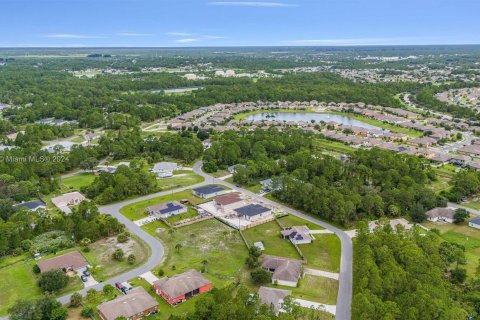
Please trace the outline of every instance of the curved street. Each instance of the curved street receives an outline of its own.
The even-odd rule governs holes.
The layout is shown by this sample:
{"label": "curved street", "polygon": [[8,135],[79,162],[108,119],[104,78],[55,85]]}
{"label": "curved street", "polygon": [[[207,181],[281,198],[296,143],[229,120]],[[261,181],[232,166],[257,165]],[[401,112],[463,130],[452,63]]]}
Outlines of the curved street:
{"label": "curved street", "polygon": [[[335,233],[341,239],[341,262],[339,278],[339,289],[337,299],[337,308],[336,319],[347,320],[351,318],[350,314],[352,295],[352,267],[353,255],[352,242],[349,236],[342,230],[327,223],[281,204],[262,197],[256,194],[225,181],[211,176],[201,170],[202,162],[198,161],[193,168],[194,172],[204,177],[205,181],[197,184],[172,190],[160,192],[104,206],[98,207],[101,213],[112,215],[125,225],[129,232],[141,238],[147,245],[151,253],[146,263],[136,268],[105,281],[79,291],[83,296],[91,288],[101,290],[106,283],[113,284],[117,282],[123,282],[139,276],[155,268],[162,262],[164,255],[164,247],[160,241],[146,232],[141,228],[120,213],[120,209],[125,206],[134,203],[210,184],[217,184],[226,186],[234,190],[240,191],[248,195],[258,201],[280,208],[286,212],[321,226]],[[68,303],[71,295],[69,294],[57,299],[64,304]]]}

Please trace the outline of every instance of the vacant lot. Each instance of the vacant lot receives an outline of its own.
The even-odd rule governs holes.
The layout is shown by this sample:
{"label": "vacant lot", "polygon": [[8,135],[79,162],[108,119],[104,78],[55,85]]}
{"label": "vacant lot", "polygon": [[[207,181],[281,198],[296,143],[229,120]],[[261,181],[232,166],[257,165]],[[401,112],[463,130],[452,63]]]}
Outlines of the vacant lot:
{"label": "vacant lot", "polygon": [[[116,275],[123,273],[144,263],[149,254],[148,249],[142,241],[132,237],[125,243],[118,243],[116,237],[110,237],[96,242],[89,246],[91,252],[81,252],[85,257],[93,268],[92,273],[94,277],[97,281],[104,281]],[[117,261],[112,258],[113,253],[118,247],[124,251],[124,261]],[[136,258],[136,262],[134,264],[130,264],[126,261],[129,254],[134,254]]]}
{"label": "vacant lot", "polygon": [[214,287],[222,287],[229,283],[244,279],[247,277],[245,266],[245,260],[248,254],[247,250],[238,232],[215,219],[211,219],[174,230],[173,233],[168,231],[167,227],[159,221],[152,222],[142,227],[148,232],[161,239],[165,246],[166,252],[166,258],[161,268],[169,276],[192,269],[201,270],[204,266],[206,270],[205,276],[212,282]]}
{"label": "vacant lot", "polygon": [[440,232],[439,241],[447,241],[459,244],[465,247],[465,253],[467,260],[466,270],[469,276],[474,276],[477,266],[479,266],[480,250],[480,230],[469,227],[466,222],[459,225],[446,223],[424,222],[423,225],[429,228],[435,228],[441,231]]}
{"label": "vacant lot", "polygon": [[310,268],[323,270],[333,272],[340,272],[341,241],[335,234],[314,234],[315,240],[310,244],[306,244],[298,245],[308,262],[306,266]]}
{"label": "vacant lot", "polygon": [[299,282],[299,286],[296,288],[286,286],[274,285],[269,285],[269,286],[292,291],[292,295],[294,298],[298,298],[310,301],[322,303],[327,304],[336,304],[336,299],[338,291],[338,281],[332,279],[321,277],[309,275],[305,275]]}
{"label": "vacant lot", "polygon": [[180,192],[169,195],[164,196],[142,201],[131,204],[124,207],[119,211],[129,219],[133,221],[146,217],[146,213],[145,211],[147,207],[160,203],[169,201],[187,199],[191,204],[195,205],[203,202],[206,200],[197,197],[192,194],[191,190],[187,190]]}
{"label": "vacant lot", "polygon": [[62,192],[68,192],[76,190],[79,191],[82,187],[86,187],[90,185],[91,185],[95,178],[95,175],[91,173],[81,173],[74,176],[62,179],[61,184],[62,182]]}
{"label": "vacant lot", "polygon": [[271,255],[279,256],[297,259],[301,258],[300,256],[291,242],[282,238],[280,234],[281,230],[280,226],[274,221],[273,221],[267,223],[242,231],[249,244],[252,245],[256,242],[262,241],[265,248],[265,251],[263,253]]}
{"label": "vacant lot", "polygon": [[289,215],[279,218],[278,220],[283,227],[294,226],[306,226],[311,230],[323,230],[324,228],[314,223],[304,220],[303,219],[293,215]]}
{"label": "vacant lot", "polygon": [[196,174],[192,171],[186,170],[176,171],[173,177],[157,179],[157,191],[161,191],[179,188],[187,186],[196,184],[202,182],[204,178]]}

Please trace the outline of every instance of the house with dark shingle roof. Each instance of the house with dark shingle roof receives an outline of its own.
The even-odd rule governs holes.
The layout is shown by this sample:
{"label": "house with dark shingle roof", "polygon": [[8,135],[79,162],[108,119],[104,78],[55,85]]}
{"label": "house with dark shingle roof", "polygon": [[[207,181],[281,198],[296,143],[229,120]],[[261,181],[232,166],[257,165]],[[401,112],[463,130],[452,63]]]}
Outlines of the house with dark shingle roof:
{"label": "house with dark shingle roof", "polygon": [[279,257],[264,255],[261,267],[272,273],[272,283],[287,286],[296,287],[299,279],[302,277],[302,266],[303,262],[300,260],[290,259]]}
{"label": "house with dark shingle roof", "polygon": [[124,295],[120,296],[113,300],[105,302],[97,306],[98,313],[103,320],[114,320],[120,317],[124,317],[130,320],[143,318],[145,316],[156,313],[158,310],[158,303],[154,297],[147,293],[143,287],[137,287],[130,290]]}
{"label": "house with dark shingle roof", "polygon": [[170,201],[172,202],[167,202],[147,207],[147,212],[151,215],[157,215],[161,217],[166,218],[175,215],[181,214],[187,212],[187,207],[183,205],[176,201]]}
{"label": "house with dark shingle roof", "polygon": [[437,207],[426,212],[427,219],[430,221],[436,222],[440,221],[452,223],[454,222],[455,209],[451,208],[447,208]]}
{"label": "house with dark shingle roof", "polygon": [[474,219],[469,220],[468,225],[473,228],[480,229],[480,217],[475,217],[477,218],[472,218]]}
{"label": "house with dark shingle roof", "polygon": [[297,244],[308,244],[312,242],[312,238],[310,235],[310,231],[308,227],[306,226],[293,226],[291,227],[284,227],[282,231],[281,232],[282,237],[291,241],[292,243]]}
{"label": "house with dark shingle roof", "polygon": [[259,204],[250,204],[233,210],[237,213],[237,216],[242,218],[246,220],[254,221],[259,219],[267,215],[271,214],[272,210]]}
{"label": "house with dark shingle roof", "polygon": [[203,198],[210,198],[226,193],[226,189],[220,186],[216,185],[207,185],[209,186],[200,187],[192,190],[192,194],[198,197]]}
{"label": "house with dark shingle roof", "polygon": [[259,288],[258,294],[261,302],[267,305],[274,311],[277,316],[282,308],[284,298],[292,294],[291,290],[286,290],[274,288],[266,287],[263,286]]}
{"label": "house with dark shingle roof", "polygon": [[40,209],[44,209],[46,208],[46,204],[41,200],[33,200],[35,201],[24,202],[16,205],[16,206],[27,209],[27,210],[32,211],[36,211]]}
{"label": "house with dark shingle roof", "polygon": [[174,276],[170,278],[164,277],[154,282],[152,286],[156,293],[166,300],[171,305],[176,305],[200,294],[210,291],[212,287],[210,281],[204,277],[198,272],[193,269],[186,272]]}

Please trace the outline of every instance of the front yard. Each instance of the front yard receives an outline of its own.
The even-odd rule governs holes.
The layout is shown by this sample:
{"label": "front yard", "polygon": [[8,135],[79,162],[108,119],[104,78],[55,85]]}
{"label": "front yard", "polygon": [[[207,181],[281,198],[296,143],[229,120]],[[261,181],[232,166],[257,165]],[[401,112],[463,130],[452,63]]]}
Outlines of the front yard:
{"label": "front yard", "polygon": [[175,189],[187,186],[196,184],[204,181],[204,178],[190,170],[183,170],[179,171],[175,171],[173,177],[165,178],[161,178],[157,179],[157,192],[160,191]]}

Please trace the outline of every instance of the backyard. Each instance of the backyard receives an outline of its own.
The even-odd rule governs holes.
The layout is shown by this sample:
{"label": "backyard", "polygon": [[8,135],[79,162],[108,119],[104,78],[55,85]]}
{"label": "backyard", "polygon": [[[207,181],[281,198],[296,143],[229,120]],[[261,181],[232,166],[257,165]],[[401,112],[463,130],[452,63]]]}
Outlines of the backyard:
{"label": "backyard", "polygon": [[80,191],[81,188],[84,187],[91,185],[95,178],[95,175],[92,173],[80,173],[71,177],[65,178],[61,180],[62,186],[61,184],[62,192],[70,192],[75,190]]}
{"label": "backyard", "polygon": [[459,244],[465,247],[465,255],[467,259],[467,263],[466,267],[468,276],[474,276],[476,269],[479,265],[480,251],[480,230],[469,227],[466,222],[459,225],[447,223],[424,222],[423,225],[430,229],[435,228],[440,230],[439,241],[447,241]]}

